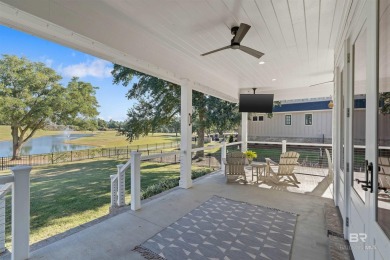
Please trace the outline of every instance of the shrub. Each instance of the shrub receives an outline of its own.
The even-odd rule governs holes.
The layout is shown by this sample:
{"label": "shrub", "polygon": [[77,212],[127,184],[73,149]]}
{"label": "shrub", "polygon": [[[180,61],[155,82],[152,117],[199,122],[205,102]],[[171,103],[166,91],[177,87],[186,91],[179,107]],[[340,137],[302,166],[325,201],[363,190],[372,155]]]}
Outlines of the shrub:
{"label": "shrub", "polygon": [[[160,182],[147,187],[146,189],[142,191],[141,198],[141,199],[145,199],[153,196],[173,188],[177,186],[179,186],[179,182],[180,178],[178,176],[177,178],[165,179],[161,180]],[[195,179],[205,175],[211,172],[211,170],[209,169],[200,169],[202,170],[197,170],[192,172],[192,179]]]}

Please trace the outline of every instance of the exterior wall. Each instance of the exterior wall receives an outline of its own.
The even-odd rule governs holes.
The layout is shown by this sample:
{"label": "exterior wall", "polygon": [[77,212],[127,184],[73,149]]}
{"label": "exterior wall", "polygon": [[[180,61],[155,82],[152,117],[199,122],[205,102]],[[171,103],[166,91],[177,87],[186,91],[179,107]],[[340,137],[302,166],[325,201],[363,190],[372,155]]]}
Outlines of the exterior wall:
{"label": "exterior wall", "polygon": [[[252,114],[255,115],[260,115],[264,116],[264,121],[248,121],[248,139],[252,141],[278,141],[284,139],[291,142],[318,142],[322,143],[324,138],[326,143],[331,143],[332,133],[332,110],[323,110],[319,111],[289,112],[274,113],[272,118],[267,118],[267,114]],[[313,114],[312,125],[305,125],[305,114]],[[285,125],[285,115],[291,115],[291,125]]]}

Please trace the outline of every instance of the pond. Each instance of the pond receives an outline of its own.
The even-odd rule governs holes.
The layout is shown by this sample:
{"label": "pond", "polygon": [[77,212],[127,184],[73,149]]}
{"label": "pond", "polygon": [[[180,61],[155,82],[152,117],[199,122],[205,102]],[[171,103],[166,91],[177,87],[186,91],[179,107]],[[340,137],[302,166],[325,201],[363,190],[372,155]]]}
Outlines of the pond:
{"label": "pond", "polygon": [[[91,148],[95,148],[92,146],[72,144],[64,143],[67,141],[83,137],[88,137],[94,134],[63,134],[61,135],[45,136],[31,139],[22,146],[21,155],[26,155],[39,154],[60,152],[69,151],[82,150]],[[4,141],[0,143],[0,157],[5,157],[12,156],[12,141]]]}

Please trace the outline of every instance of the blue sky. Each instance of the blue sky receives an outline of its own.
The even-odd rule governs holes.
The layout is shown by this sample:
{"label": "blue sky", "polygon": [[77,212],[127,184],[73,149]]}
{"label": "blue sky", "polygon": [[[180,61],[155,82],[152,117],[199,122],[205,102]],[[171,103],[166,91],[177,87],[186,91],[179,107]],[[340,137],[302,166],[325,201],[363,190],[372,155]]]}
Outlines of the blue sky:
{"label": "blue sky", "polygon": [[77,76],[83,81],[89,82],[93,85],[100,88],[95,92],[100,106],[99,110],[100,114],[99,117],[105,120],[113,119],[121,121],[125,119],[128,108],[132,106],[133,102],[126,99],[125,94],[127,93],[128,87],[112,84],[112,77],[110,73],[112,67],[112,63],[81,52],[13,29],[0,25],[0,55],[6,54],[15,55],[20,57],[24,56],[30,60],[43,62],[48,66],[57,71],[63,78],[62,82],[65,86],[73,76]]}

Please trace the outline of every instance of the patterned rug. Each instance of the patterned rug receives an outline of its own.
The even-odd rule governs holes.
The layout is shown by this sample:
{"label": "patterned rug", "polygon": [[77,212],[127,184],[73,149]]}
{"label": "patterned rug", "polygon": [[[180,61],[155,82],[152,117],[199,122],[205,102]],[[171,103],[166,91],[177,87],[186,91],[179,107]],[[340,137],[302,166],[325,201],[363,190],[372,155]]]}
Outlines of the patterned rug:
{"label": "patterned rug", "polygon": [[236,201],[216,196],[214,196],[201,205],[139,246],[133,249],[147,259],[167,259],[172,260],[195,259],[222,259],[226,260],[265,259],[289,259],[293,241],[297,215],[279,210]]}

